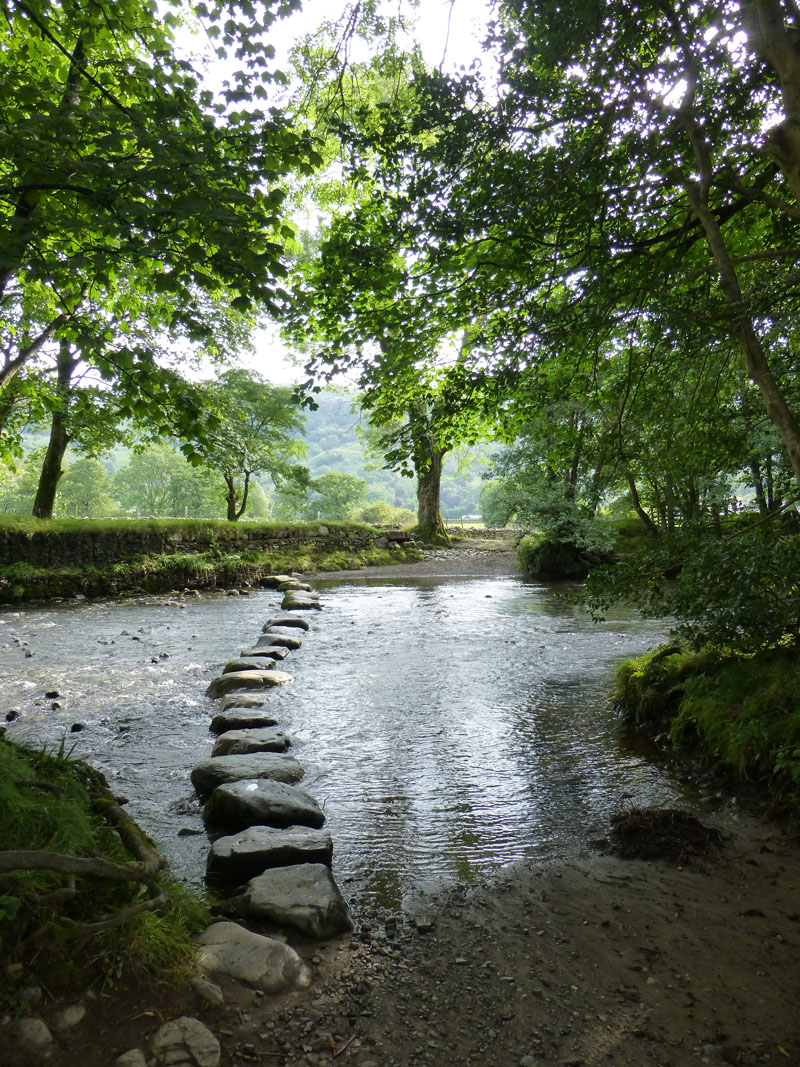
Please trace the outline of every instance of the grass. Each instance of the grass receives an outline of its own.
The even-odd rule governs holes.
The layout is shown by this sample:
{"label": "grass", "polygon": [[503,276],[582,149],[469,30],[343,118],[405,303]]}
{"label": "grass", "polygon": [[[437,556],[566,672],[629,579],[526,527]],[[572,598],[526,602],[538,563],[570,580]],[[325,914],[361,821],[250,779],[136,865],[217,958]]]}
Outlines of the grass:
{"label": "grass", "polygon": [[621,665],[617,672],[614,696],[626,719],[649,730],[666,730],[671,745],[695,750],[738,779],[757,782],[800,805],[800,651],[795,645],[769,649],[752,655],[708,651],[692,652],[673,644]]}
{"label": "grass", "polygon": [[[12,977],[5,989],[0,986],[0,1001],[13,1010],[17,990],[34,980],[56,990],[82,984],[99,975],[106,986],[123,977],[139,977],[176,983],[189,978],[193,950],[191,934],[208,924],[206,904],[159,874],[157,884],[166,894],[167,902],[161,909],[132,916],[121,925],[87,935],[80,925],[101,921],[141,900],[145,888],[138,882],[113,883],[51,871],[16,870],[0,875],[0,973]],[[116,830],[103,819],[92,799],[88,773],[64,751],[45,752],[19,747],[0,737],[0,837],[5,851],[43,851],[78,857],[102,857],[124,863],[131,859]]]}

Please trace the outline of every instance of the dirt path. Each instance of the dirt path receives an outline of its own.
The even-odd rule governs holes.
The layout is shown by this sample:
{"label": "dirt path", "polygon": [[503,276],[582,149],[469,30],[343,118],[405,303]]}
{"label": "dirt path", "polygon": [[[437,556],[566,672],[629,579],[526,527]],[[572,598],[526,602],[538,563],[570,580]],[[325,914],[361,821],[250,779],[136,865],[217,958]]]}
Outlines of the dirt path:
{"label": "dirt path", "polygon": [[[708,820],[729,835],[725,847],[715,856],[676,864],[619,859],[585,849],[572,861],[546,867],[514,866],[472,888],[459,887],[418,903],[414,912],[384,916],[349,937],[324,945],[297,945],[316,974],[307,992],[271,998],[230,983],[224,986],[225,1004],[217,1009],[198,1004],[190,990],[120,990],[87,1002],[88,1018],[62,1039],[48,1062],[54,1067],[108,1067],[119,1054],[135,1046],[146,1050],[148,1037],[164,1019],[187,1013],[202,1019],[222,1042],[222,1066],[311,1067],[339,1063],[362,1067],[462,1067],[567,1067],[682,1067],[699,1063],[800,1065],[800,849],[781,829],[742,813],[733,801]],[[386,573],[463,573],[470,566],[470,573],[509,573],[510,556],[471,548],[431,557],[411,567],[381,569]]]}

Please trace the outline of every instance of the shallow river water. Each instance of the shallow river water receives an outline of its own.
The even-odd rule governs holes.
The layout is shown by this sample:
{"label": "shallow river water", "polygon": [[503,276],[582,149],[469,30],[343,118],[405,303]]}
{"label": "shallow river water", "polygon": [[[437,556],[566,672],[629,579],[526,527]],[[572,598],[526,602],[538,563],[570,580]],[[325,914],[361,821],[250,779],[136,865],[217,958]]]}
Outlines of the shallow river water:
{"label": "shallow river water", "polygon": [[[609,814],[622,805],[673,802],[682,789],[661,769],[622,745],[607,694],[616,663],[655,644],[663,634],[655,624],[621,616],[597,625],[553,588],[508,577],[364,577],[318,582],[325,609],[310,616],[312,629],[283,665],[296,680],[265,698],[293,740],[293,751],[307,770],[303,786],[323,803],[334,842],[336,878],[357,913],[376,904],[394,906],[414,890],[454,880],[469,881],[482,871],[523,859],[562,858],[604,832]],[[201,831],[200,807],[187,777],[193,764],[211,753],[208,723],[216,705],[204,695],[205,686],[227,660],[254,643],[263,623],[279,607],[276,593],[260,590],[246,597],[144,598],[118,602],[72,602],[5,612],[0,618],[0,712],[17,709],[20,718],[8,724],[12,736],[57,748],[62,742],[103,769],[115,792],[129,798],[129,810],[154,837],[180,879],[200,884],[209,842]]]}

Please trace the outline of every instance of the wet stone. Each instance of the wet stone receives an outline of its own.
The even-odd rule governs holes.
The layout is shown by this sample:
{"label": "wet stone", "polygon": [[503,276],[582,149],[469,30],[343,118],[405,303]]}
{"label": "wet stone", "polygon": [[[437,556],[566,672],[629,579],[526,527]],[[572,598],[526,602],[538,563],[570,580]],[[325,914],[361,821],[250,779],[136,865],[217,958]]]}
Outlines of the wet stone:
{"label": "wet stone", "polygon": [[197,791],[202,794],[210,794],[217,786],[245,779],[268,779],[284,783],[295,783],[303,777],[304,771],[300,763],[291,756],[269,752],[257,752],[255,753],[218,756],[202,761],[193,768],[190,775],[192,783]]}
{"label": "wet stone", "polygon": [[204,810],[204,817],[207,823],[238,830],[258,824],[281,828],[297,825],[319,828],[325,823],[325,816],[317,801],[308,793],[295,786],[266,779],[250,779],[225,784],[218,787],[212,794]]}
{"label": "wet stone", "polygon": [[294,650],[299,649],[302,645],[302,640],[298,637],[279,628],[270,628],[257,642],[256,647],[262,647],[268,645],[288,648]]}
{"label": "wet stone", "polygon": [[237,658],[226,663],[223,668],[222,673],[225,674],[256,669],[273,670],[276,666],[276,659],[265,655],[258,657],[257,663],[254,663],[252,658]]}
{"label": "wet stone", "polygon": [[279,722],[273,715],[259,708],[250,709],[246,708],[233,707],[217,714],[211,719],[210,730],[216,734],[223,734],[228,731],[237,730],[266,728],[276,726]]}
{"label": "wet stone", "polygon": [[206,690],[208,696],[215,698],[236,690],[263,689],[287,683],[294,679],[291,675],[283,671],[254,669],[234,672],[224,674],[213,679]]}
{"label": "wet stone", "polygon": [[322,864],[303,864],[270,869],[248,882],[242,895],[236,902],[237,911],[244,916],[261,918],[292,927],[311,937],[323,940],[351,930],[353,926],[349,911],[328,867]]}
{"label": "wet stone", "polygon": [[263,624],[262,632],[267,632],[270,628],[274,626],[299,628],[305,631],[310,630],[310,625],[308,621],[299,616],[293,615],[288,613],[284,613],[268,620]]}
{"label": "wet stone", "polygon": [[236,693],[223,697],[220,703],[223,711],[232,708],[258,708],[263,706],[265,702],[263,695],[246,693]]}
{"label": "wet stone", "polygon": [[332,841],[329,833],[303,826],[291,826],[281,829],[258,825],[254,825],[237,834],[219,838],[213,844],[208,858],[207,875],[211,880],[242,883],[258,875],[268,868],[294,865],[304,863],[321,863],[330,867],[333,850]]}
{"label": "wet stone", "polygon": [[322,605],[318,600],[305,596],[301,596],[290,592],[284,596],[281,606],[285,611],[294,610],[298,611],[307,610],[322,610]]}
{"label": "wet stone", "polygon": [[212,757],[217,757],[225,755],[244,754],[263,751],[270,752],[284,752],[291,744],[289,737],[282,731],[273,727],[234,729],[223,733],[216,742],[212,751]]}
{"label": "wet stone", "polygon": [[288,656],[291,650],[287,647],[283,646],[276,646],[270,643],[268,644],[241,651],[240,656],[245,658],[256,657],[270,657],[275,660],[283,660]]}

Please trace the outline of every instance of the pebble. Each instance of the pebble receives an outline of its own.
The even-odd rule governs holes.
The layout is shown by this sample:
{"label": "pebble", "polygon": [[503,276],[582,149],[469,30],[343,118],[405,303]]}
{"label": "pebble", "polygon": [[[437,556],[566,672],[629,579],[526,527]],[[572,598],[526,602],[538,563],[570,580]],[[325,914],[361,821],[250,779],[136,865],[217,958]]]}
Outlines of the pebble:
{"label": "pebble", "polygon": [[117,1058],[115,1062],[115,1067],[147,1067],[147,1060],[143,1052],[138,1049],[131,1049]]}
{"label": "pebble", "polygon": [[74,1004],[62,1009],[56,1016],[54,1022],[57,1027],[63,1029],[68,1029],[77,1025],[83,1020],[86,1015],[86,1009],[84,1005],[80,1004]]}
{"label": "pebble", "polygon": [[43,1052],[49,1049],[53,1042],[53,1036],[48,1026],[42,1019],[35,1017],[23,1017],[16,1022],[16,1035],[21,1045],[33,1052]]}

